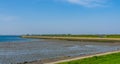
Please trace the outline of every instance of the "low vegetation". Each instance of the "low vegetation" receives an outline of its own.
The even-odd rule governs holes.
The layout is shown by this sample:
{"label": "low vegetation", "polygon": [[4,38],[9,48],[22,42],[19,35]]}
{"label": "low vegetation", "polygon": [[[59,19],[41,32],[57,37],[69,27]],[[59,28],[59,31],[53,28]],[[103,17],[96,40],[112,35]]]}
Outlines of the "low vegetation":
{"label": "low vegetation", "polygon": [[55,39],[62,40],[75,41],[86,41],[91,42],[89,41],[94,42],[120,42],[120,35],[79,35],[65,34],[46,34],[44,35],[26,35],[21,37],[25,38],[29,38],[42,39]]}
{"label": "low vegetation", "polygon": [[82,59],[80,60],[76,60],[68,62],[58,63],[59,64],[120,64],[120,53],[115,53],[111,54],[102,56],[96,56],[89,58]]}
{"label": "low vegetation", "polygon": [[82,34],[84,35],[80,34],[82,35],[78,34],[48,34],[36,35],[35,34],[31,35],[27,34],[26,36],[44,36],[57,37],[88,37],[101,38],[120,38],[120,34],[112,34],[108,35],[104,34]]}

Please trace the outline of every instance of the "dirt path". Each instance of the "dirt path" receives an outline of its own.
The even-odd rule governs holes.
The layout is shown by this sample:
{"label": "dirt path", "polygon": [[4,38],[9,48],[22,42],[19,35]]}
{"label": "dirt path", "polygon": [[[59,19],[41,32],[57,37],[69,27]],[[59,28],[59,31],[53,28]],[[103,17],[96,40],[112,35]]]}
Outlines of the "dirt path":
{"label": "dirt path", "polygon": [[[46,64],[55,64],[63,62],[73,61],[74,60],[78,60],[86,58],[89,58],[95,56],[100,56],[109,54],[116,53],[120,52],[120,51],[112,51],[112,52],[100,53],[92,55],[85,56],[81,57],[78,57],[70,59],[62,60],[53,62],[47,63],[43,63]],[[36,63],[34,64],[38,64],[40,63]]]}

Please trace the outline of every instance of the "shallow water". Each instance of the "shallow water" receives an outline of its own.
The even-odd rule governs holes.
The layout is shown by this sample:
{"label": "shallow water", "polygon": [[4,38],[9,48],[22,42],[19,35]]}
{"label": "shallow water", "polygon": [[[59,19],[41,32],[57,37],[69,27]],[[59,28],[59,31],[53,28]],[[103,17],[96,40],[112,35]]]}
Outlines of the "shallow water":
{"label": "shallow water", "polygon": [[120,50],[120,43],[105,43],[101,42],[103,43],[98,42],[100,43],[94,42],[86,42],[72,41],[68,41],[52,40],[46,40],[38,39],[34,39],[24,40],[24,39],[20,41],[16,40],[15,42],[14,40],[12,41],[9,40],[9,42],[5,42],[4,44],[3,40],[0,44],[0,64],[15,64],[27,61],[33,61],[43,59],[51,58],[55,58],[61,56],[75,56],[89,54],[94,54],[100,52],[104,52],[116,50]]}
{"label": "shallow water", "polygon": [[11,36],[6,35],[5,37],[5,35],[1,36],[0,34],[0,42],[20,42],[25,41],[23,42],[28,41],[30,41],[32,39],[20,38],[20,36],[13,36],[9,35]]}

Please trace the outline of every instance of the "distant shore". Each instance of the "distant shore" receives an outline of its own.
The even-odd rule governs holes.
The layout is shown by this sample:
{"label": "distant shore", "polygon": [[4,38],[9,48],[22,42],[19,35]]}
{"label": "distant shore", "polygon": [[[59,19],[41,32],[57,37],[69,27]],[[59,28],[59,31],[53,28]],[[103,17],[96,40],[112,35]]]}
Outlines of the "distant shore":
{"label": "distant shore", "polygon": [[91,37],[68,37],[54,36],[22,36],[23,38],[27,38],[40,39],[53,39],[62,40],[75,41],[82,41],[95,42],[120,42],[120,38],[105,38]]}

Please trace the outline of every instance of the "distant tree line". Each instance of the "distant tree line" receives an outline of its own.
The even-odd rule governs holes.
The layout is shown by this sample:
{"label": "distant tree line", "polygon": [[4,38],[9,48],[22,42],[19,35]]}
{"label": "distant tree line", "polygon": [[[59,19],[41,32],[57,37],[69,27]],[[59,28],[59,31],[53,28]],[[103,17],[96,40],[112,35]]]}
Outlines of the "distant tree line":
{"label": "distant tree line", "polygon": [[26,34],[26,36],[45,36],[58,37],[94,37],[107,38],[120,38],[120,34]]}

